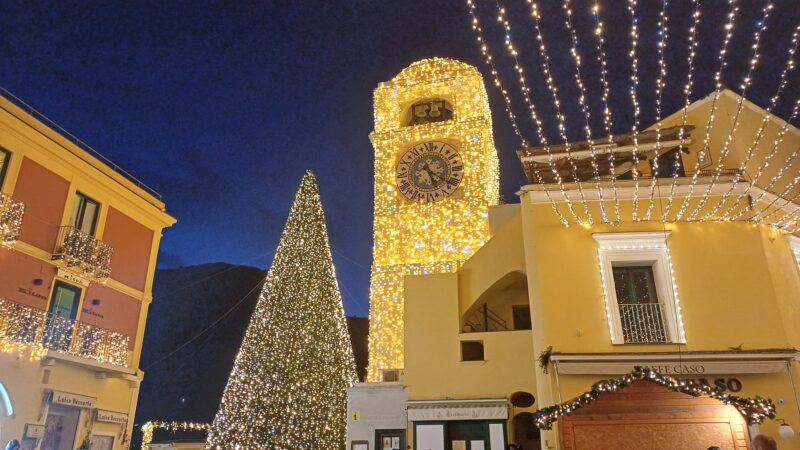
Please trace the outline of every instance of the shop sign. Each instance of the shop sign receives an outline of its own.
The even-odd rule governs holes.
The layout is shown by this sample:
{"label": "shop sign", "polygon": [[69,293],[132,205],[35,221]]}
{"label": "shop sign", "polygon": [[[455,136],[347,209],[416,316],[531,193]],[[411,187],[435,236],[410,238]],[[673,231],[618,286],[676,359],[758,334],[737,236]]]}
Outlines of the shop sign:
{"label": "shop sign", "polygon": [[89,286],[89,280],[76,274],[66,270],[59,268],[57,276],[66,280],[67,281],[81,285],[85,287]]}
{"label": "shop sign", "polygon": [[45,433],[45,429],[44,425],[32,424],[25,424],[25,437],[30,438],[39,439],[43,438]]}
{"label": "shop sign", "polygon": [[98,409],[96,415],[96,421],[103,422],[121,424],[126,425],[128,421],[128,414]]}
{"label": "shop sign", "polygon": [[782,361],[742,361],[686,362],[682,363],[674,362],[653,362],[641,361],[633,362],[587,361],[575,362],[559,361],[557,366],[559,374],[585,374],[589,375],[600,374],[619,375],[628,373],[633,370],[635,366],[646,366],[661,374],[670,376],[683,375],[699,378],[708,374],[754,374],[777,373],[786,370],[786,363]]}
{"label": "shop sign", "polygon": [[53,403],[82,408],[93,408],[96,402],[96,398],[82,395],[69,393],[58,391],[53,391],[52,402]]}
{"label": "shop sign", "polygon": [[447,421],[470,420],[494,420],[507,419],[508,415],[507,405],[480,406],[451,406],[427,407],[415,408],[409,407],[408,412],[408,421]]}
{"label": "shop sign", "polygon": [[[721,392],[731,392],[736,393],[741,391],[743,387],[743,384],[739,378],[689,378],[685,381],[692,381],[698,384],[708,386],[716,389]],[[685,379],[682,376],[681,379]]]}

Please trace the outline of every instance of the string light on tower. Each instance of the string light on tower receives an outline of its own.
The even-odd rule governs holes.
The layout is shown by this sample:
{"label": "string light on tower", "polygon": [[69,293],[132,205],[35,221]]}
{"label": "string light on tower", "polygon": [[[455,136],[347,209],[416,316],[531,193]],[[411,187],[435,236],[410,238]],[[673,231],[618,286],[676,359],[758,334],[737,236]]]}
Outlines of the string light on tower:
{"label": "string light on tower", "polygon": [[[584,222],[576,212],[563,187],[563,183],[555,165],[555,161],[549,146],[548,141],[544,133],[543,126],[538,114],[534,103],[531,97],[531,91],[527,83],[524,68],[520,65],[517,51],[512,40],[512,32],[510,23],[505,16],[505,9],[498,1],[496,3],[498,14],[497,19],[503,26],[505,33],[505,44],[508,52],[514,61],[515,69],[518,76],[519,86],[525,102],[529,109],[531,116],[536,128],[541,144],[544,148],[548,156],[548,164],[556,177],[559,188],[570,213],[580,225]],[[592,225],[593,219],[581,184],[577,179],[577,168],[574,162],[570,158],[570,161],[577,184],[586,217],[585,221]]]}
{"label": "string light on tower", "polygon": [[[476,39],[479,45],[481,52],[493,78],[493,83],[501,94],[504,100],[505,107],[513,128],[520,140],[520,144],[524,148],[528,146],[528,142],[522,135],[512,108],[512,104],[509,96],[500,79],[494,63],[494,59],[490,51],[489,46],[483,36],[483,30],[480,24],[474,1],[472,0],[467,0],[467,5],[472,18],[471,22],[472,28],[476,35]],[[560,220],[565,226],[569,226],[569,222],[566,217],[562,214],[550,193],[544,186],[544,181],[541,177],[537,177],[540,184],[553,210]],[[559,178],[559,187],[564,198],[566,198],[566,193],[562,184]],[[551,160],[551,169],[556,176],[561,178]]]}
{"label": "string light on tower", "polygon": [[[715,86],[710,113],[705,125],[704,137],[702,151],[708,151],[709,147],[711,128],[713,125],[722,88],[722,84],[721,79],[723,71],[727,64],[726,59],[729,44],[733,33],[738,7],[735,0],[728,0],[729,6],[729,11],[727,15],[727,21],[725,25],[725,35],[721,50],[718,56],[718,69],[714,76]],[[695,163],[694,172],[691,181],[688,194],[685,198],[677,215],[675,220],[681,220],[686,212],[692,199],[700,174],[701,158],[698,157]]]}
{"label": "string light on tower", "polygon": [[[375,130],[370,134],[375,156],[375,188],[373,262],[370,281],[370,324],[368,381],[381,381],[384,376],[404,367],[404,279],[407,275],[441,273],[452,273],[490,238],[488,210],[499,201],[499,164],[491,128],[492,118],[483,78],[477,68],[461,62],[444,58],[430,58],[413,63],[391,80],[380,83],[374,92]],[[464,163],[463,176],[455,194],[435,202],[409,200],[401,194],[397,178],[398,159],[411,148],[431,141],[444,141],[455,147]],[[452,107],[452,119],[416,124],[410,122],[415,104],[425,99],[441,99]]]}
{"label": "string light on tower", "polygon": [[[760,57],[759,51],[762,33],[766,29],[770,13],[773,8],[773,4],[768,2],[765,6],[762,13],[762,18],[754,35],[754,43],[752,47],[753,50],[747,73],[740,86],[741,93],[737,103],[737,108],[733,120],[733,124],[725,139],[724,143],[719,155],[717,165],[712,177],[710,185],[705,191],[701,200],[689,216],[688,220],[694,220],[709,200],[710,194],[717,182],[724,167],[725,159],[730,151],[730,145],[738,129],[741,113],[743,109],[746,93],[751,84],[753,73],[759,63]],[[707,220],[720,208],[715,208],[700,218],[701,222]],[[734,179],[734,184],[739,180]]]}
{"label": "string light on tower", "polygon": [[692,16],[693,21],[688,33],[687,72],[687,81],[684,87],[684,106],[682,110],[681,127],[679,133],[679,151],[675,153],[675,158],[671,184],[667,204],[662,216],[662,221],[666,223],[668,219],[674,201],[676,188],[682,161],[680,153],[686,141],[687,137],[685,130],[688,120],[688,113],[693,85],[693,71],[695,58],[697,50],[697,34],[699,29],[701,13],[699,0],[693,0],[694,4],[694,10]]}

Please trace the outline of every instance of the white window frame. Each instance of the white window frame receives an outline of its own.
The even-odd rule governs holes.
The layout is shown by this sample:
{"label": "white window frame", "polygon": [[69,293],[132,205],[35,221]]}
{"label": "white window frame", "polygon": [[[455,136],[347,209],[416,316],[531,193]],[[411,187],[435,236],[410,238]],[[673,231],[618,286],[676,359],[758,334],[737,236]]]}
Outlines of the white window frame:
{"label": "white window frame", "polygon": [[800,238],[793,235],[786,235],[789,244],[794,257],[796,263],[796,267],[800,270]]}
{"label": "white window frame", "polygon": [[596,233],[591,235],[598,244],[598,262],[602,280],[607,317],[612,344],[635,344],[646,345],[650,343],[625,342],[622,327],[613,274],[613,266],[652,266],[658,303],[663,304],[667,331],[667,343],[686,343],[677,291],[670,255],[666,241],[669,235],[669,231],[658,232]]}

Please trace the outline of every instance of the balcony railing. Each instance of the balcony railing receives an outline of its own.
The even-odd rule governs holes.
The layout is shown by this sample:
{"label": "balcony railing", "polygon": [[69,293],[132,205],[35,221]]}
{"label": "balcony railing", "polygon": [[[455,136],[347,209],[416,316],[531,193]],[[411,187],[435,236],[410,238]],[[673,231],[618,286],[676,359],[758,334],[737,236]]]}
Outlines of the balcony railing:
{"label": "balcony railing", "polygon": [[67,268],[83,276],[102,280],[110,277],[110,268],[113,248],[107,244],[71,226],[61,226],[59,230],[57,243],[52,256],[53,260],[59,261]]}
{"label": "balcony railing", "polygon": [[126,366],[128,361],[128,349],[130,337],[124,334],[85,323],[54,315],[43,310],[0,298],[0,349],[17,349],[30,348],[55,351],[120,366]]}
{"label": "balcony railing", "polygon": [[663,303],[646,303],[644,304],[619,304],[620,318],[624,341],[626,343],[658,343],[669,342],[669,335],[666,323],[666,316]]}
{"label": "balcony railing", "polygon": [[9,245],[15,242],[19,237],[25,209],[24,203],[15,199],[8,195],[0,193],[0,244],[5,245]]}

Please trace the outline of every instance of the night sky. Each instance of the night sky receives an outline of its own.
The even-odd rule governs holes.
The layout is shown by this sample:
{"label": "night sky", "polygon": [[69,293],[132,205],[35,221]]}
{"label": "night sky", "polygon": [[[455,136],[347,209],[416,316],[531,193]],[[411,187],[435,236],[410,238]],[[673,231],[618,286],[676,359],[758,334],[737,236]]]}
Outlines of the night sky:
{"label": "night sky", "polygon": [[[302,173],[309,167],[317,171],[347,313],[366,316],[371,258],[373,157],[368,135],[372,128],[372,90],[415,60],[435,56],[451,57],[476,65],[487,76],[464,0],[248,2],[232,1],[160,1],[48,2],[5,0],[0,11],[0,84],[160,192],[178,223],[164,233],[158,267],[171,267],[221,261],[267,268]],[[606,1],[600,15],[606,24],[614,132],[628,132],[631,126],[629,38],[630,18],[622,0]],[[762,63],[746,96],[766,107],[784,65],[792,31],[800,20],[796,0],[777,0],[762,41]],[[568,138],[582,140],[582,121],[561,2],[541,0],[545,37],[568,122]],[[666,83],[663,116],[682,107],[691,3],[685,0],[670,2]],[[558,141],[549,94],[541,77],[527,1],[515,0],[507,5],[516,43],[551,141]],[[654,91],[657,74],[657,17],[661,2],[640,0],[640,82],[641,123],[647,127],[656,116]],[[705,0],[692,100],[712,92],[727,1]],[[489,84],[496,143],[501,160],[502,194],[510,202],[524,178],[514,153],[519,144],[496,89]],[[723,82],[737,91],[750,57],[749,49],[764,3],[758,0],[742,2]],[[590,110],[601,111],[600,88],[588,1],[574,1],[573,25],[578,30]],[[526,137],[535,143],[535,134],[511,73],[495,18],[496,2],[475,0]],[[786,118],[798,94],[798,77],[795,71],[776,113]],[[596,135],[603,135],[600,113],[590,118]]]}

